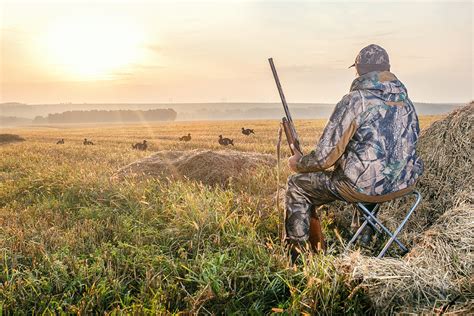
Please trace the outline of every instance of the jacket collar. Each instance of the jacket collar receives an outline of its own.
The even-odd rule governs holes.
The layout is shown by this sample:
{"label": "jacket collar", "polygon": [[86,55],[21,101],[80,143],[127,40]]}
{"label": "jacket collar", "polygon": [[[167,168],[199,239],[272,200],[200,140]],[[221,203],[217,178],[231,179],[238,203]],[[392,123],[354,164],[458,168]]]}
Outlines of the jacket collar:
{"label": "jacket collar", "polygon": [[407,97],[407,91],[405,87],[397,78],[394,74],[388,71],[373,71],[360,76],[353,81],[351,86],[350,91],[361,90],[368,90],[372,94],[384,100],[397,101],[404,101]]}

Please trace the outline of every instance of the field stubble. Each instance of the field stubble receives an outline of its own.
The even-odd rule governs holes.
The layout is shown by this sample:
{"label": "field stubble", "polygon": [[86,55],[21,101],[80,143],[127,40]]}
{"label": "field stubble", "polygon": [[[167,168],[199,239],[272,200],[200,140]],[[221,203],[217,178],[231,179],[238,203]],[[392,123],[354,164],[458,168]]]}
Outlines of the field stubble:
{"label": "field stubble", "polygon": [[[268,313],[281,310],[323,313],[358,313],[371,311],[372,306],[367,296],[333,266],[333,255],[314,258],[297,270],[289,267],[279,239],[281,231],[281,213],[275,208],[276,169],[267,167],[226,187],[204,185],[191,181],[165,181],[154,179],[127,179],[115,182],[110,178],[119,168],[159,150],[223,149],[217,142],[218,135],[235,139],[233,150],[275,154],[278,121],[223,122],[184,122],[118,126],[74,126],[10,129],[4,132],[21,135],[27,141],[0,146],[0,249],[2,260],[0,279],[0,308],[7,311],[37,312],[41,311],[70,312],[114,311],[163,313],[184,311],[201,313],[246,312]],[[305,151],[309,151],[324,127],[325,120],[297,121],[297,126]],[[131,145],[144,139],[149,142],[148,152],[131,150]],[[338,244],[338,237],[328,230],[332,220],[326,219],[325,224],[331,242]],[[241,134],[240,127],[252,127],[257,134],[248,137]],[[421,120],[422,127],[426,127],[438,117],[426,117]],[[190,142],[180,142],[177,138],[189,133],[193,136]],[[283,158],[281,184],[289,173]],[[92,139],[94,146],[81,145],[84,138]],[[55,145],[59,138],[65,138],[65,145]],[[289,154],[283,143],[283,157]]]}

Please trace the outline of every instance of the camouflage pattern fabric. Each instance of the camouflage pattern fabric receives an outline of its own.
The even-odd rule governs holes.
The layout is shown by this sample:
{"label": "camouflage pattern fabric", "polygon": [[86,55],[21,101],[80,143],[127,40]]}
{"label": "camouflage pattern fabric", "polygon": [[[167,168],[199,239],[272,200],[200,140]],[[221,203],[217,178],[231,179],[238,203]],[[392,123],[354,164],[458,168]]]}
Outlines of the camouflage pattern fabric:
{"label": "camouflage pattern fabric", "polygon": [[[350,93],[344,96],[336,106],[315,149],[300,159],[297,164],[298,174],[289,178],[286,199],[286,228],[288,238],[298,240],[308,240],[309,212],[312,205],[321,205],[338,199],[344,200],[342,190],[338,190],[339,180],[349,183],[353,190],[369,196],[381,196],[411,187],[423,171],[423,162],[416,154],[416,145],[420,131],[417,114],[404,86],[392,73],[373,71],[356,78],[351,85]],[[334,167],[333,172],[320,172],[332,167]]]}
{"label": "camouflage pattern fabric", "polygon": [[340,178],[348,179],[356,191],[368,195],[382,195],[401,190],[413,185],[423,171],[423,164],[416,152],[416,145],[420,131],[418,119],[414,106],[408,97],[406,88],[391,72],[371,72],[355,79],[348,94],[338,103],[315,149],[310,154],[303,156],[297,164],[298,172],[315,172],[334,166],[334,173]]}
{"label": "camouflage pattern fabric", "polygon": [[350,67],[357,65],[383,65],[390,66],[388,53],[381,47],[372,43],[371,45],[364,47],[359,53],[356,58],[355,63]]}
{"label": "camouflage pattern fabric", "polygon": [[315,173],[301,173],[291,175],[288,180],[285,199],[286,215],[285,223],[286,231],[286,238],[291,240],[302,241],[306,241],[309,237],[310,213],[314,207],[318,206],[342,199],[338,194],[331,180],[331,172],[317,172]]}
{"label": "camouflage pattern fabric", "polygon": [[371,44],[360,51],[355,60],[355,63],[348,68],[356,66],[358,75],[362,75],[374,71],[390,71],[389,57],[386,51],[381,47],[375,44]]}

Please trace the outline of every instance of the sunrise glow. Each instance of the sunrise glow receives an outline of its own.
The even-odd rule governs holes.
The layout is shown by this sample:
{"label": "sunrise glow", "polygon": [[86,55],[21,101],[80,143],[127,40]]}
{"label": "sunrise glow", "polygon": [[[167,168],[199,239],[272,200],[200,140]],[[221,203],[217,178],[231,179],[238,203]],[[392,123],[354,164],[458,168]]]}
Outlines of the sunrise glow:
{"label": "sunrise glow", "polygon": [[[268,69],[267,58],[273,57],[281,74],[287,96],[292,102],[337,103],[346,92],[356,73],[349,67],[361,48],[374,42],[388,50],[393,71],[410,89],[410,97],[419,102],[467,102],[472,99],[472,2],[421,1],[352,1],[348,0],[326,1],[275,1],[241,0],[217,1],[151,0],[140,1],[124,0],[117,1],[105,0],[84,1],[78,0],[0,0],[0,102],[50,103],[63,102],[176,102],[279,102]],[[370,12],[371,19],[360,12]]]}
{"label": "sunrise glow", "polygon": [[72,79],[91,80],[113,78],[114,74],[122,72],[126,67],[139,62],[143,55],[144,32],[138,26],[126,21],[115,18],[92,16],[76,16],[59,19],[50,24],[43,35],[42,41],[45,57],[51,65],[58,66],[59,70]]}

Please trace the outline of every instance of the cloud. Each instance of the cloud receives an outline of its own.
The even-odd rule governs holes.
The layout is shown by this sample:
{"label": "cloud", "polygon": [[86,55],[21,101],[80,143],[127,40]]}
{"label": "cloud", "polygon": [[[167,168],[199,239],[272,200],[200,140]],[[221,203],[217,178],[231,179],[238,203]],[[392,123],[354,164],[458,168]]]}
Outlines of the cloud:
{"label": "cloud", "polygon": [[385,32],[379,32],[372,35],[372,37],[385,37],[397,34],[397,32],[395,31],[389,31]]}
{"label": "cloud", "polygon": [[111,74],[111,77],[117,79],[128,79],[132,77],[133,75],[133,73],[131,72],[115,72]]}
{"label": "cloud", "polygon": [[305,72],[313,72],[317,70],[318,68],[317,66],[308,64],[298,64],[300,65],[295,64],[293,65],[285,65],[278,67],[284,71],[293,72],[300,72],[298,73]]}
{"label": "cloud", "polygon": [[136,64],[132,66],[134,67],[133,68],[137,70],[152,70],[165,69],[166,67],[162,65],[144,64]]}
{"label": "cloud", "polygon": [[161,46],[157,44],[150,44],[145,47],[155,53],[159,53],[162,52],[162,46]]}

